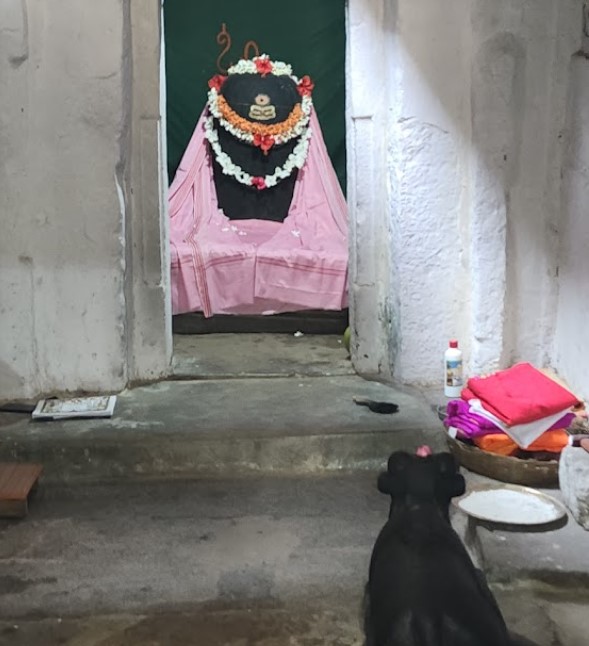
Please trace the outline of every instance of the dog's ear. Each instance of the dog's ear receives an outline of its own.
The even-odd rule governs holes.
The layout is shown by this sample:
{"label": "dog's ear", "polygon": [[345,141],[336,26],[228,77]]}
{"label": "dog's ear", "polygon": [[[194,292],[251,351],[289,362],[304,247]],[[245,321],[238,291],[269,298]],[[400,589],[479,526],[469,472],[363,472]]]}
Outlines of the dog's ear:
{"label": "dog's ear", "polygon": [[465,491],[465,482],[464,478],[459,472],[459,466],[457,461],[451,453],[441,453],[436,456],[436,464],[439,476],[438,481],[438,486],[443,496],[449,499],[463,495]]}
{"label": "dog's ear", "polygon": [[444,477],[440,483],[440,487],[444,495],[449,499],[463,495],[465,492],[465,478],[460,474],[454,474],[456,475]]}
{"label": "dog's ear", "polygon": [[393,495],[393,484],[392,479],[388,472],[381,472],[378,477],[377,482],[377,487],[380,493],[389,495]]}
{"label": "dog's ear", "polygon": [[388,463],[388,471],[391,476],[405,475],[409,465],[413,462],[414,457],[404,451],[396,451],[389,456]]}
{"label": "dog's ear", "polygon": [[407,484],[407,474],[408,468],[413,459],[407,452],[399,451],[394,453],[389,457],[387,467],[387,472],[383,472],[379,475],[377,485],[380,492],[393,496],[402,494],[406,492]]}

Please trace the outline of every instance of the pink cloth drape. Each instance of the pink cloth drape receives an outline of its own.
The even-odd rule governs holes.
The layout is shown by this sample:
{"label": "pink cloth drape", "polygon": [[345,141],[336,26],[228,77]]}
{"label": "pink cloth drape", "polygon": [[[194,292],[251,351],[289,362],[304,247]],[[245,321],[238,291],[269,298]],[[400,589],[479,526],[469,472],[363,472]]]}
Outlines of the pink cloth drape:
{"label": "pink cloth drape", "polygon": [[263,220],[229,220],[218,207],[210,157],[203,127],[203,111],[169,191],[172,293],[173,314],[201,310],[207,317],[216,314],[265,314],[308,309],[339,310],[347,306],[348,232],[347,207],[326,149],[317,118],[313,111],[310,122],[312,133],[306,165],[299,172],[289,213],[282,223]]}

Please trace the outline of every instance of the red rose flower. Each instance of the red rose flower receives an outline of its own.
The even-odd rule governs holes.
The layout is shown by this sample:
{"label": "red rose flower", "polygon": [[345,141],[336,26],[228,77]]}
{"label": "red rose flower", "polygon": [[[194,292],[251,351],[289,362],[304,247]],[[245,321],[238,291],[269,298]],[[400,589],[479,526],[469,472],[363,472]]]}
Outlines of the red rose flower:
{"label": "red rose flower", "polygon": [[209,79],[208,84],[209,88],[213,88],[217,90],[217,93],[223,85],[227,78],[228,77],[218,74]]}
{"label": "red rose flower", "polygon": [[272,72],[273,66],[271,61],[266,57],[255,57],[254,60],[257,72],[261,74],[264,78],[268,74]]}
{"label": "red rose flower", "polygon": [[265,135],[255,134],[253,140],[254,146],[259,147],[266,155],[270,149],[271,149],[275,142],[273,136],[269,135]]}
{"label": "red rose flower", "polygon": [[314,88],[314,84],[309,76],[305,74],[299,82],[297,86],[297,90],[301,96],[310,96]]}
{"label": "red rose flower", "polygon": [[261,177],[253,177],[251,181],[252,186],[255,186],[258,190],[262,190],[266,188],[265,178]]}

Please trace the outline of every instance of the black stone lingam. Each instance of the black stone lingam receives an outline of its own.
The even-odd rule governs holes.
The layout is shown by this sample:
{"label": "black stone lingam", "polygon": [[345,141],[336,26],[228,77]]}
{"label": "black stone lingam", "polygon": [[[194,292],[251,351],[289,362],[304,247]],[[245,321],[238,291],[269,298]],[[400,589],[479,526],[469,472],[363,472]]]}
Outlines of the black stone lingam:
{"label": "black stone lingam", "polygon": [[[281,123],[286,120],[296,104],[301,102],[301,97],[293,80],[286,75],[235,74],[228,77],[219,92],[238,115],[251,122],[268,125]],[[298,173],[296,167],[288,178],[280,180],[276,186],[260,190],[254,186],[246,186],[230,176],[225,175],[213,155],[213,174],[219,206],[230,220],[258,219],[282,222],[288,214]],[[272,146],[266,154],[261,148],[239,140],[221,126],[215,118],[214,125],[218,133],[220,146],[234,163],[253,176],[273,175],[276,167],[283,166],[301,137],[296,137],[284,144]]]}

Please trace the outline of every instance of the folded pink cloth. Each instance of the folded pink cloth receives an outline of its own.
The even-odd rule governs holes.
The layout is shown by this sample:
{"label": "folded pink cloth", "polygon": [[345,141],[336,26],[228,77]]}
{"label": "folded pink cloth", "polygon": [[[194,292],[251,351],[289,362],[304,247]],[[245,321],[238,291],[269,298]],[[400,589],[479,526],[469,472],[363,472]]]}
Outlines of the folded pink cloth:
{"label": "folded pink cloth", "polygon": [[475,377],[468,380],[467,387],[462,394],[462,398],[466,400],[476,398],[480,400],[484,408],[509,426],[525,424],[545,418],[578,404],[577,397],[528,363],[519,363],[508,369],[497,372],[487,377]]}
{"label": "folded pink cloth", "polygon": [[348,218],[345,200],[327,153],[317,115],[312,111],[310,122],[312,133],[307,160],[297,176],[293,198],[288,215],[282,223],[263,220],[229,220],[218,207],[211,160],[204,134],[204,112],[199,120],[169,191],[172,310],[174,314],[200,310],[208,317],[214,314],[268,314],[309,309],[340,310],[348,306]]}

